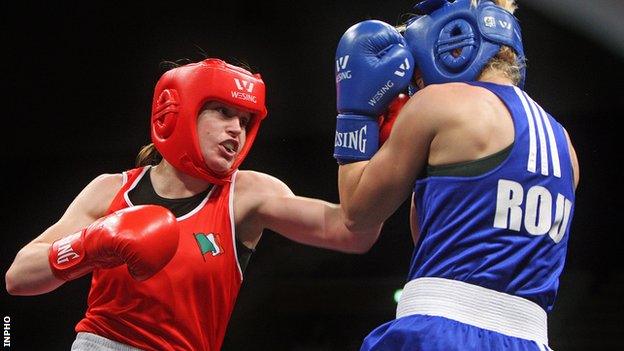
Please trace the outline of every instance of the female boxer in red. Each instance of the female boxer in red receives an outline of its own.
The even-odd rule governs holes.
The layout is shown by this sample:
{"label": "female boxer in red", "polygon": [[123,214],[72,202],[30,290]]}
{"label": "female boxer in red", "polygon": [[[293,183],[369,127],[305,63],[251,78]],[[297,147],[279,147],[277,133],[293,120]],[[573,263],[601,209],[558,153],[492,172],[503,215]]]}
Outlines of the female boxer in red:
{"label": "female boxer in red", "polygon": [[155,89],[151,121],[152,143],[139,154],[139,167],[119,174],[105,174],[96,178],[76,197],[60,220],[20,250],[6,275],[7,290],[13,295],[36,295],[54,290],[65,282],[93,272],[86,314],[76,327],[78,335],[71,349],[219,350],[242,280],[242,271],[264,228],[268,228],[298,242],[327,248],[352,252],[364,252],[373,244],[379,233],[379,228],[356,233],[347,229],[340,206],[323,201],[295,196],[283,182],[269,175],[251,171],[238,171],[238,167],[250,149],[262,120],[266,116],[264,83],[259,75],[216,59],[206,60],[172,69],[162,76]]}

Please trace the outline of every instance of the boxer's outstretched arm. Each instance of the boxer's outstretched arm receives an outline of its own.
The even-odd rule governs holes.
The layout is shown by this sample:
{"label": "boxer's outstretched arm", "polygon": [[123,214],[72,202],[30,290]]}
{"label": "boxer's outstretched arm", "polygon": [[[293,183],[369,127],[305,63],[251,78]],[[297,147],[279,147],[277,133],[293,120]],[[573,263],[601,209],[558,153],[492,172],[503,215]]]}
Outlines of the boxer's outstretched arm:
{"label": "boxer's outstretched arm", "polygon": [[6,290],[13,295],[35,295],[44,293],[54,290],[65,282],[56,277],[53,273],[49,263],[49,254],[52,243],[59,239],[72,234],[87,226],[98,218],[103,216],[114,196],[121,186],[121,174],[114,175],[101,175],[88,184],[73,201],[59,220],[40,235],[21,249],[16,256],[5,276]]}
{"label": "boxer's outstretched arm", "polygon": [[350,253],[365,253],[372,247],[379,235],[381,224],[360,229],[356,231],[349,229],[342,209],[339,205],[316,199],[294,196],[276,196],[264,204],[261,211],[266,221],[266,227],[285,236],[290,239],[305,244]]}
{"label": "boxer's outstretched arm", "polygon": [[[346,218],[340,205],[317,199],[295,196],[288,186],[278,179],[269,175],[257,172],[242,171],[237,178],[237,223],[251,223],[258,229],[251,232],[260,233],[262,229],[267,228],[297,242],[308,245],[351,253],[363,253],[369,250],[377,239],[381,228],[381,224],[356,231],[350,230],[346,225]],[[253,235],[253,241],[249,246],[254,246],[259,239],[259,235]],[[247,225],[240,225],[242,229]]]}

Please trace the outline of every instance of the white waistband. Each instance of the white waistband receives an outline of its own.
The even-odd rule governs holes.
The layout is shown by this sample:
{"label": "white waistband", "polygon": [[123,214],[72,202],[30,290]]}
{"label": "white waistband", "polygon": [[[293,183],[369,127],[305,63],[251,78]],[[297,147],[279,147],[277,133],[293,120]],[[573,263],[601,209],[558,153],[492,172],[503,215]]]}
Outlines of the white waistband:
{"label": "white waistband", "polygon": [[71,347],[71,351],[142,351],[140,349],[108,339],[104,337],[92,333],[84,332],[78,332],[76,338]]}
{"label": "white waistband", "polygon": [[548,344],[546,312],[538,305],[526,299],[459,281],[440,278],[427,278],[414,279],[406,284],[398,304],[396,317],[399,318],[415,314],[438,316],[447,318],[488,330],[511,336],[535,341],[544,345]]}

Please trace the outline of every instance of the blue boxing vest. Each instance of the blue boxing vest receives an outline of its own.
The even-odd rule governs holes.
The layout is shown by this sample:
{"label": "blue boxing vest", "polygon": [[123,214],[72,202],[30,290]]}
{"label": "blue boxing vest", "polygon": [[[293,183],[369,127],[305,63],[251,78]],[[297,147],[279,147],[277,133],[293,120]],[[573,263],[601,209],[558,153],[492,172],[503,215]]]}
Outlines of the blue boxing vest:
{"label": "blue boxing vest", "polygon": [[523,91],[516,87],[480,82],[468,83],[485,88],[498,96],[509,109],[516,130],[514,144],[507,158],[495,168],[481,175],[472,177],[433,176],[417,180],[414,187],[414,199],[421,233],[411,261],[409,280],[421,277],[435,277],[457,280],[528,299],[551,312],[556,296],[560,275],[563,269],[574,208],[574,175],[566,137],[562,126]]}

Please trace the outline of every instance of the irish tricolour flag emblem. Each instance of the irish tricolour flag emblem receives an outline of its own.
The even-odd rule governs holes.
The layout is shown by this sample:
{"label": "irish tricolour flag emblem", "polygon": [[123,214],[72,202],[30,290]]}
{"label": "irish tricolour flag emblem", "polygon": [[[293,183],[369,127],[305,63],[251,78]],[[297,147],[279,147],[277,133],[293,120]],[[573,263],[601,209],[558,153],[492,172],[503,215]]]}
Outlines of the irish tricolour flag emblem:
{"label": "irish tricolour flag emblem", "polygon": [[203,257],[206,253],[210,253],[214,256],[220,255],[223,251],[222,246],[219,239],[219,236],[212,233],[207,234],[201,233],[195,233],[195,238],[200,250]]}

